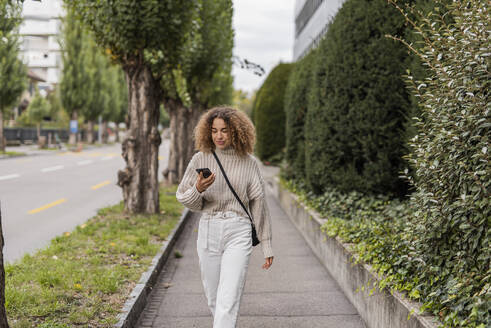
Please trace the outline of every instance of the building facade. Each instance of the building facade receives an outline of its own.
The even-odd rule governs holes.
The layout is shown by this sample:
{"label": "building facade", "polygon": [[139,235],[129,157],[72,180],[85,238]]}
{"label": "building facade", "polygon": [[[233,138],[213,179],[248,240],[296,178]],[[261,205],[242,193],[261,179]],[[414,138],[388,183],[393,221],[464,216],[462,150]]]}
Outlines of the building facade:
{"label": "building facade", "polygon": [[324,34],[326,33],[329,23],[335,15],[344,2],[346,0],[296,0],[295,5],[295,36],[293,56],[295,62],[296,61],[304,56],[313,48],[317,47]]}
{"label": "building facade", "polygon": [[45,81],[38,84],[39,90],[50,90],[58,83],[61,75],[62,62],[60,48],[58,40],[60,34],[61,24],[61,18],[64,14],[61,0],[50,0],[48,1],[24,1],[23,6],[22,15],[23,21],[19,29],[20,39],[20,55],[30,71]]}

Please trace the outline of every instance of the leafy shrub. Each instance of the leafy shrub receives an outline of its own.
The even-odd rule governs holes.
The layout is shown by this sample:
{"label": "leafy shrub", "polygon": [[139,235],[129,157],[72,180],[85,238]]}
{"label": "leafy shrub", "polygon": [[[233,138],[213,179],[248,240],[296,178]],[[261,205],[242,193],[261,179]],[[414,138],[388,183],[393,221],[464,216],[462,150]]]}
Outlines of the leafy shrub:
{"label": "leafy shrub", "polygon": [[262,160],[269,160],[275,155],[282,152],[285,145],[285,122],[284,99],[285,90],[293,64],[281,63],[272,70],[258,92],[254,107],[254,121],[257,132],[257,141],[256,150],[258,157]]}
{"label": "leafy shrub", "polygon": [[404,35],[406,28],[397,11],[385,1],[347,0],[334,19],[319,47],[314,72],[313,94],[309,102],[305,126],[307,181],[310,187],[317,193],[321,193],[330,185],[345,193],[353,190],[374,194],[383,193],[402,196],[407,193],[407,182],[399,178],[401,172],[407,165],[402,156],[408,152],[406,145],[405,130],[411,106],[410,93],[406,88],[403,76],[409,52],[403,46],[386,38],[385,33]]}
{"label": "leafy shrub", "polygon": [[[491,221],[491,165],[488,151],[490,142],[491,112],[489,97],[490,76],[489,65],[491,37],[489,5],[485,1],[465,0],[452,3],[448,8],[449,12],[442,14],[436,12],[423,20],[423,24],[419,25],[408,19],[425,43],[421,50],[412,48],[430,70],[430,77],[422,81],[417,81],[411,76],[407,77],[414,93],[420,100],[422,116],[417,125],[418,133],[411,141],[414,151],[409,158],[417,176],[412,181],[416,190],[412,197],[412,202],[417,209],[411,222],[411,228],[414,233],[416,250],[421,256],[420,274],[422,280],[429,282],[418,286],[421,293],[427,296],[430,303],[445,299],[441,304],[432,308],[446,318],[445,322],[448,327],[461,326],[474,327],[491,323],[490,304],[491,262],[491,237],[489,229]],[[452,15],[453,23],[445,25],[443,17]]]}
{"label": "leafy shrub", "polygon": [[[379,276],[379,282],[374,284],[380,289],[396,290],[405,293],[407,297],[423,303],[421,310],[429,310],[440,318],[445,327],[472,327],[485,328],[489,320],[485,313],[486,303],[478,300],[486,296],[486,289],[490,286],[480,285],[485,294],[479,295],[469,295],[469,287],[452,280],[444,279],[436,279],[430,280],[425,276],[421,276],[421,271],[426,264],[422,261],[422,256],[415,247],[415,236],[411,222],[417,210],[409,199],[402,200],[392,199],[385,195],[367,196],[355,191],[347,194],[330,188],[319,196],[308,190],[306,183],[300,180],[283,180],[282,184],[289,190],[298,195],[301,202],[315,210],[324,218],[329,220],[320,228],[331,237],[339,237],[343,242],[348,243],[350,248],[357,256],[358,260],[370,264],[372,268]],[[446,309],[457,305],[461,298],[470,298],[482,308],[474,307],[463,308],[456,312],[448,313]],[[462,321],[462,325],[455,324],[457,318]],[[438,267],[433,266],[432,270],[441,272]],[[471,282],[477,286],[480,282],[475,280]],[[421,286],[427,286],[423,291]],[[372,286],[359,286],[364,288]]]}

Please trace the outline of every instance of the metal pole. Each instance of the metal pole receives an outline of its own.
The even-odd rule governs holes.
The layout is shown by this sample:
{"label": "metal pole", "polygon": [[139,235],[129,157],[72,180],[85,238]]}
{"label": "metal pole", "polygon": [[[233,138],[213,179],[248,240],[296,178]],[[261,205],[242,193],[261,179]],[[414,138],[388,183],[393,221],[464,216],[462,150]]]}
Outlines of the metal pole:
{"label": "metal pole", "polygon": [[98,143],[101,144],[102,142],[102,117],[103,116],[99,115],[98,120]]}

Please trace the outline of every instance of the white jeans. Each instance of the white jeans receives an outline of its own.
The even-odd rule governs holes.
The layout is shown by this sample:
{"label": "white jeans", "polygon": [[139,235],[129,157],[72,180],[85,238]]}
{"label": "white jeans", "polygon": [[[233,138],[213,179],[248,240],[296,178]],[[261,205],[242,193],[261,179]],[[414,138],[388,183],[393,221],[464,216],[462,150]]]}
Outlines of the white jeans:
{"label": "white jeans", "polygon": [[252,249],[251,235],[252,231],[250,220],[244,217],[240,217],[233,212],[220,212],[213,215],[203,214],[199,223],[197,247],[202,280],[209,307],[214,318],[213,328],[235,328],[249,260]]}

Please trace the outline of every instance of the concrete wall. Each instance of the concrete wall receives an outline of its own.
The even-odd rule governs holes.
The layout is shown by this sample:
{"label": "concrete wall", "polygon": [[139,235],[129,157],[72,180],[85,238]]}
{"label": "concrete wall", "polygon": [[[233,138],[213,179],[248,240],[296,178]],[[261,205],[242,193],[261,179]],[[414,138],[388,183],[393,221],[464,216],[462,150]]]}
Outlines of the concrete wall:
{"label": "concrete wall", "polygon": [[[301,204],[296,196],[280,186],[279,182],[276,177],[275,180],[268,180],[268,184],[279,201],[281,206],[294,224],[304,237],[315,254],[338,283],[345,294],[358,311],[369,328],[435,328],[439,325],[436,317],[426,314],[418,315],[418,310],[421,304],[407,299],[400,293],[396,292],[392,294],[386,290],[380,291],[376,288],[369,297],[370,290],[374,287],[371,283],[378,278],[371,273],[370,266],[365,264],[354,264],[354,256],[348,249],[349,244],[344,244],[338,239],[328,237],[320,228],[327,220],[322,218],[315,212],[307,209]],[[408,318],[409,313],[414,313]],[[365,286],[364,291],[361,286]]]}

